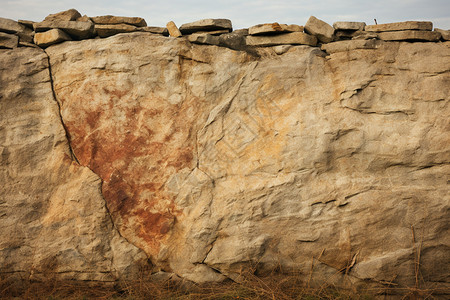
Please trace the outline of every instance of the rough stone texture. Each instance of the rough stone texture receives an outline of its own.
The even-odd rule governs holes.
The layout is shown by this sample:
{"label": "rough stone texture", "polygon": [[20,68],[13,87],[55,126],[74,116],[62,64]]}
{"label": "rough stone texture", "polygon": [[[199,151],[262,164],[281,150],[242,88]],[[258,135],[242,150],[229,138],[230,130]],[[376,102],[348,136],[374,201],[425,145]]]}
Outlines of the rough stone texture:
{"label": "rough stone texture", "polygon": [[182,35],[180,31],[176,25],[173,21],[171,21],[166,24],[166,27],[168,31],[170,36],[173,37],[180,37]]}
{"label": "rough stone texture", "polygon": [[[123,237],[146,253],[158,268],[195,281],[239,280],[241,271],[252,267],[261,275],[274,269],[296,272],[316,283],[367,285],[382,291],[383,283],[391,282],[402,291],[415,285],[415,257],[420,249],[420,287],[439,293],[449,289],[449,245],[450,199],[447,180],[450,169],[449,103],[450,43],[415,43],[372,41],[353,41],[330,44],[330,55],[313,46],[294,46],[281,56],[271,48],[258,48],[258,56],[221,47],[190,44],[185,38],[171,39],[138,31],[108,38],[58,44],[46,49],[50,59],[55,94],[73,151],[80,165],[71,161],[67,143],[52,94],[44,54],[35,49],[23,48],[1,52],[1,73],[0,122],[0,175],[7,188],[0,191],[0,228],[8,228],[5,235],[0,235],[1,266],[8,271],[42,270],[57,265],[59,274],[81,278],[114,278],[110,261],[117,262],[114,253],[122,253],[122,266],[132,266],[134,249],[122,239],[122,248],[114,252],[112,236],[117,236],[107,212]],[[13,64],[8,57],[20,54],[22,58]],[[17,74],[10,78],[9,67],[16,68]],[[380,45],[373,49],[367,46],[372,42]],[[65,270],[60,261],[68,262]]]}
{"label": "rough stone texture", "polygon": [[0,50],[0,229],[0,276],[7,276],[17,282],[24,279],[41,280],[64,279],[109,281],[138,275],[139,267],[147,258],[143,253],[120,236],[113,226],[101,193],[101,179],[89,169],[72,161],[66,136],[59,114],[58,105],[53,96],[47,56],[42,49],[25,47],[12,50]]}
{"label": "rough stone texture", "polygon": [[291,33],[286,33],[277,35],[267,36],[250,36],[250,35],[246,37],[246,41],[247,45],[252,46],[270,46],[287,44],[294,45],[307,45],[314,46],[318,43],[316,37],[305,33],[299,32],[293,32]]}
{"label": "rough stone texture", "polygon": [[44,20],[45,21],[75,21],[79,18],[81,18],[81,14],[75,9],[71,9],[57,13],[48,15]]}
{"label": "rough stone texture", "polygon": [[9,34],[1,32],[0,33],[0,48],[6,48],[10,49],[18,47],[19,37],[13,34]]}
{"label": "rough stone texture", "polygon": [[40,32],[47,31],[51,29],[60,29],[64,31],[72,36],[76,38],[83,39],[88,38],[92,36],[94,32],[94,23],[90,21],[86,22],[76,21],[68,21],[55,19],[55,20],[39,22],[33,24],[35,32]]}
{"label": "rough stone texture", "polygon": [[426,21],[407,21],[403,22],[389,23],[384,24],[372,25],[368,25],[365,27],[365,31],[379,32],[392,31],[414,30],[418,30],[431,31],[433,27],[433,26],[432,22]]}
{"label": "rough stone texture", "polygon": [[0,18],[0,32],[13,33],[22,33],[30,35],[32,31],[32,30],[24,25],[21,24],[16,21],[10,19],[4,18]]}
{"label": "rough stone texture", "polygon": [[120,33],[131,32],[136,31],[136,27],[132,25],[124,24],[108,24],[104,25],[100,24],[95,24],[94,28],[97,35],[101,37],[107,37]]}
{"label": "rough stone texture", "polygon": [[188,34],[199,31],[212,31],[225,29],[229,31],[233,30],[232,29],[232,24],[230,20],[226,19],[203,19],[194,22],[188,23],[181,25],[179,29],[182,34]]}
{"label": "rough stone texture", "polygon": [[366,25],[366,23],[362,22],[352,22],[344,21],[341,21],[333,23],[333,26],[335,30],[350,30],[355,31],[360,30],[358,31],[363,31]]}
{"label": "rough stone texture", "polygon": [[275,23],[267,23],[265,24],[261,24],[253,26],[248,29],[250,35],[264,35],[291,32],[303,32],[303,26],[301,26],[293,24],[291,25]]}
{"label": "rough stone texture", "polygon": [[376,49],[382,46],[383,42],[378,40],[373,39],[369,40],[359,40],[339,41],[322,45],[320,48],[328,53],[334,53],[339,52],[350,51],[356,49]]}
{"label": "rough stone texture", "polygon": [[169,34],[168,29],[165,27],[158,27],[150,26],[148,27],[139,27],[135,29],[138,31],[148,32],[152,33],[159,34],[166,36],[170,35]]}
{"label": "rough stone texture", "polygon": [[60,43],[62,42],[71,40],[70,35],[69,37],[66,33],[59,29],[52,29],[50,30],[45,32],[37,33],[35,34],[34,39],[34,43],[39,46],[44,48],[54,44]]}
{"label": "rough stone texture", "polygon": [[132,25],[138,27],[143,27],[147,26],[145,19],[138,17],[127,17],[117,16],[108,15],[104,16],[100,16],[92,17],[91,19],[94,23],[99,24],[123,24],[121,23]]}
{"label": "rough stone texture", "polygon": [[214,45],[219,45],[219,37],[209,34],[199,33],[201,34],[195,33],[194,34],[188,35],[187,38],[191,43],[201,44]]}
{"label": "rough stone texture", "polygon": [[357,31],[353,34],[352,39],[356,40],[363,39],[376,39],[378,38],[378,34],[374,32],[358,31]]}
{"label": "rough stone texture", "polygon": [[437,28],[435,28],[434,31],[439,32],[441,35],[441,39],[445,41],[449,41],[450,39],[450,30],[445,30]]}
{"label": "rough stone texture", "polygon": [[279,46],[274,46],[273,48],[276,54],[281,55],[285,53],[294,46],[290,45],[277,45]]}
{"label": "rough stone texture", "polygon": [[317,37],[320,42],[325,43],[331,42],[333,39],[334,28],[327,23],[321,20],[320,20],[313,16],[311,16],[308,20],[304,27],[305,32],[306,32],[313,35]]}
{"label": "rough stone texture", "polygon": [[441,33],[434,31],[420,31],[410,30],[401,31],[383,32],[378,33],[378,38],[382,40],[391,41],[413,40],[414,41],[429,41],[433,42],[438,41],[441,37]]}
{"label": "rough stone texture", "polygon": [[17,21],[20,25],[21,24],[32,30],[33,30],[33,24],[35,23],[34,21],[26,20],[19,20]]}
{"label": "rough stone texture", "polygon": [[248,29],[240,29],[227,34],[223,34],[219,36],[219,45],[225,47],[236,50],[243,51],[249,51],[247,46],[246,43],[246,37],[248,34]]}

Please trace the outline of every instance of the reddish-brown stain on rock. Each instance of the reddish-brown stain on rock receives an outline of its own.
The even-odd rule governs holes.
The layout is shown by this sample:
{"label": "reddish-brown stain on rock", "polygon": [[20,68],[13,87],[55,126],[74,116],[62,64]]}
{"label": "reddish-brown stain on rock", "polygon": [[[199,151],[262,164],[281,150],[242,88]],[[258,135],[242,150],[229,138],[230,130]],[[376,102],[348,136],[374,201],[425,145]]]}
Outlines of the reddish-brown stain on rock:
{"label": "reddish-brown stain on rock", "polygon": [[[138,102],[130,92],[130,83],[123,89],[113,86],[103,86],[98,83],[84,82],[83,93],[77,93],[75,100],[73,94],[68,96],[60,95],[63,111],[66,110],[65,124],[70,135],[72,147],[80,163],[87,166],[103,179],[102,191],[111,215],[121,231],[127,233],[134,232],[134,236],[126,236],[150,255],[157,255],[162,242],[170,232],[177,217],[181,212],[174,205],[173,194],[166,191],[165,184],[174,173],[184,168],[192,169],[196,165],[194,153],[195,140],[190,131],[197,118],[192,112],[198,109],[197,99],[191,99],[177,105],[171,104],[165,100],[152,95],[140,97]],[[77,106],[63,104],[77,101]]]}

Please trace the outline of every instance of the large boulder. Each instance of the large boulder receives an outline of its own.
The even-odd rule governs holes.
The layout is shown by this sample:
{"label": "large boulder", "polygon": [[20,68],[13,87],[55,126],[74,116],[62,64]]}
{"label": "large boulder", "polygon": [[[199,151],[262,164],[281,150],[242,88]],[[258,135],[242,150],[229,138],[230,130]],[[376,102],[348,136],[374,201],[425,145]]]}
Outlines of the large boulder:
{"label": "large boulder", "polygon": [[311,16],[308,20],[304,27],[305,32],[306,32],[317,37],[320,42],[324,43],[328,43],[332,41],[333,40],[334,28],[327,23],[313,16]]}

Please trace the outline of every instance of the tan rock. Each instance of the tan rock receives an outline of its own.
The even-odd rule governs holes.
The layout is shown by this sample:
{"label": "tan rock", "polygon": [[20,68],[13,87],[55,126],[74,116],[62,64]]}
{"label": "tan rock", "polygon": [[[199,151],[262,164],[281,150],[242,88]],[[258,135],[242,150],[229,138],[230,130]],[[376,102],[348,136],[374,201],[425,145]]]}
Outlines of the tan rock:
{"label": "tan rock", "polygon": [[340,52],[349,51],[357,49],[375,49],[380,48],[383,44],[383,42],[378,40],[373,39],[369,40],[364,40],[360,39],[362,40],[357,40],[339,41],[321,45],[321,49],[331,54],[332,53]]}
{"label": "tan rock", "polygon": [[274,46],[273,48],[276,54],[281,55],[285,53],[294,46],[290,45],[277,45],[279,46]]}
{"label": "tan rock", "polygon": [[232,24],[230,20],[226,19],[203,19],[194,22],[188,23],[181,25],[179,29],[182,34],[188,34],[200,31],[208,31],[225,30],[232,31]]}
{"label": "tan rock", "polygon": [[267,35],[279,33],[294,32],[303,32],[303,26],[296,25],[294,24],[291,25],[274,23],[268,23],[266,24],[261,24],[253,26],[249,28],[249,34],[252,35]]}
{"label": "tan rock", "polygon": [[48,15],[44,20],[45,21],[75,21],[82,16],[81,15],[76,9],[70,9],[68,10],[57,13]]}
{"label": "tan rock", "polygon": [[19,23],[13,20],[5,18],[0,18],[0,32],[11,33],[15,34],[20,35],[21,39],[27,39],[31,38],[32,39],[33,34],[31,29],[22,24]]}
{"label": "tan rock", "polygon": [[317,43],[317,39],[313,36],[305,33],[297,32],[287,33],[277,35],[269,36],[250,36],[250,35],[246,37],[246,41],[247,45],[252,46],[263,46],[288,45],[306,45],[315,46]]}
{"label": "tan rock", "polygon": [[445,41],[449,41],[450,39],[450,30],[445,30],[437,28],[435,28],[434,31],[439,32],[441,35],[441,39]]}
{"label": "tan rock", "polygon": [[182,35],[180,31],[176,25],[173,21],[171,21],[166,24],[166,27],[168,31],[170,36],[173,37],[180,37]]}
{"label": "tan rock", "polygon": [[378,35],[379,39],[389,41],[397,41],[410,40],[425,41],[429,41],[433,42],[438,41],[441,37],[441,33],[434,31],[422,31],[408,30],[403,31],[381,32]]}
{"label": "tan rock", "polygon": [[416,30],[418,30],[431,31],[433,26],[432,22],[424,21],[406,21],[404,22],[388,23],[384,24],[372,25],[368,25],[365,27],[365,31],[379,32],[392,31]]}
{"label": "tan rock", "polygon": [[91,18],[86,15],[83,15],[83,16],[76,19],[76,21],[83,22],[92,22]]}
{"label": "tan rock", "polygon": [[304,27],[305,32],[306,32],[317,37],[320,42],[324,43],[328,43],[332,41],[333,40],[334,28],[325,22],[316,18],[317,17],[311,16],[308,20]]}
{"label": "tan rock", "polygon": [[219,37],[210,34],[198,33],[193,33],[195,34],[188,35],[187,38],[191,43],[200,44],[215,45],[219,45]]}
{"label": "tan rock", "polygon": [[366,23],[362,22],[354,22],[341,21],[333,23],[333,26],[335,30],[342,30],[359,31],[363,31],[366,25]]}
{"label": "tan rock", "polygon": [[72,39],[65,32],[59,29],[51,29],[51,30],[44,32],[36,33],[34,37],[34,43],[39,46],[44,48],[54,44],[60,43],[65,41],[69,41]]}
{"label": "tan rock", "polygon": [[353,34],[352,39],[356,40],[363,39],[376,39],[378,38],[378,34],[375,32],[359,31],[357,31]]}
{"label": "tan rock", "polygon": [[124,240],[114,228],[100,192],[101,184],[100,178],[87,168],[72,161],[66,134],[62,125],[56,100],[53,96],[47,56],[42,49],[22,47],[14,50],[0,50],[0,97],[1,101],[0,118],[0,213],[0,270],[3,280],[15,280],[15,284],[23,280],[81,280],[106,282],[114,281],[120,278],[138,278],[139,268],[145,266],[146,257],[141,251]]}
{"label": "tan rock", "polygon": [[108,37],[119,33],[123,33],[132,32],[136,31],[136,27],[132,25],[124,24],[104,24],[106,25],[99,24],[95,24],[95,31],[99,37]]}
{"label": "tan rock", "polygon": [[35,23],[34,21],[26,20],[20,20],[20,18],[17,22],[22,25],[23,25],[32,30],[33,30],[33,24]]}
{"label": "tan rock", "polygon": [[229,30],[216,30],[212,31],[197,31],[193,34],[202,34],[219,35],[226,34],[230,32]]}
{"label": "tan rock", "polygon": [[100,16],[92,17],[91,19],[94,23],[99,24],[123,24],[121,23],[132,25],[138,27],[143,27],[147,26],[145,19],[138,17],[127,17],[117,16],[108,15],[104,16]]}
{"label": "tan rock", "polygon": [[83,39],[88,38],[93,36],[94,30],[94,25],[91,21],[86,22],[76,21],[64,21],[56,19],[49,21],[45,21],[38,23],[33,24],[35,32],[40,32],[47,31],[51,29],[60,29],[68,34],[77,38]]}
{"label": "tan rock", "polygon": [[170,35],[169,34],[168,31],[166,27],[138,27],[137,26],[136,31],[150,32],[151,33],[160,34],[166,36]]}
{"label": "tan rock", "polygon": [[9,34],[2,32],[0,32],[0,48],[4,48],[11,49],[16,48],[18,45],[18,40],[19,40],[18,36],[17,36],[13,34]]}

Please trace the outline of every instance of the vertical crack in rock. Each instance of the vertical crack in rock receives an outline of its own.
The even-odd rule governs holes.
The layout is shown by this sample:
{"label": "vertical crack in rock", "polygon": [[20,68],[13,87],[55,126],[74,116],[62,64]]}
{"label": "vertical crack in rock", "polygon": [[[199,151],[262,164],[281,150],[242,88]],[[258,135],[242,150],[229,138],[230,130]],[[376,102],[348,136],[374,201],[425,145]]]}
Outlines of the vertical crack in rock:
{"label": "vertical crack in rock", "polygon": [[62,118],[61,106],[56,96],[54,85],[52,69],[50,61],[50,57],[47,52],[43,49],[43,52],[46,54],[48,62],[48,66],[50,82],[52,93],[54,99],[57,104],[58,108],[59,117],[65,133],[68,145],[71,156],[72,161],[74,161],[79,165],[81,164],[80,163],[75,154],[71,145],[71,141],[69,133],[64,123],[63,116]]}

